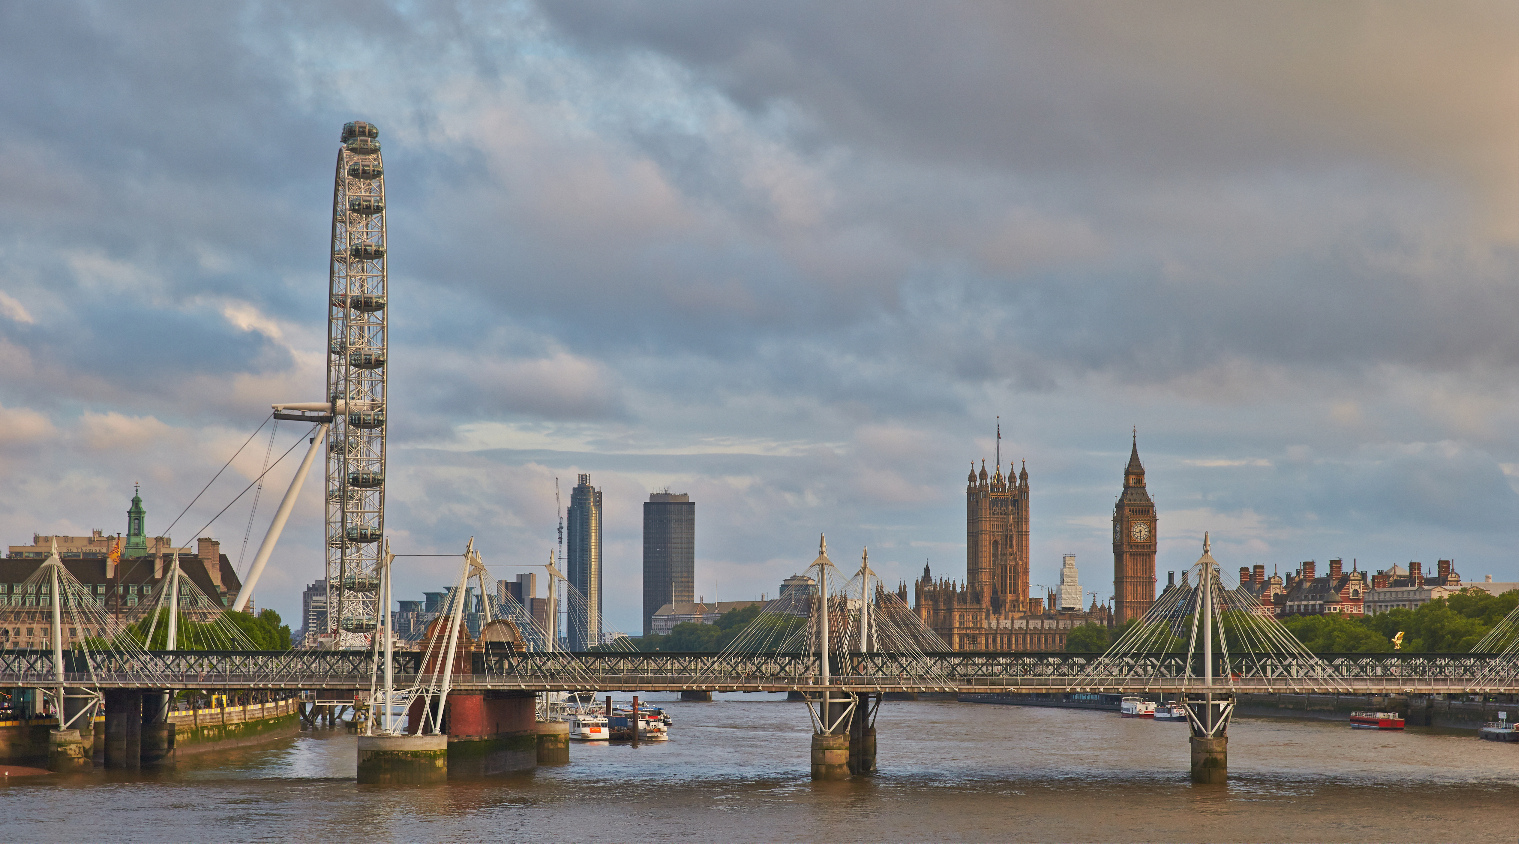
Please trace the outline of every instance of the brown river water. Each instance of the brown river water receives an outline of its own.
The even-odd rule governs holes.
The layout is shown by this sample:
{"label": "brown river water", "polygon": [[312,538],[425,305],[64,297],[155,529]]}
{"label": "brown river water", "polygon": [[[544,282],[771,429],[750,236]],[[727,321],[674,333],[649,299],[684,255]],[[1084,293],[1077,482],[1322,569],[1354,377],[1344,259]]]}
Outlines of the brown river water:
{"label": "brown river water", "polygon": [[672,713],[671,741],[637,747],[573,744],[570,765],[515,776],[426,787],[374,787],[355,784],[355,739],[343,730],[308,733],[259,746],[187,758],[171,770],[127,775],[112,771],[21,779],[0,786],[0,828],[6,841],[74,841],[643,841],[1087,841],[1519,841],[1519,745],[1481,742],[1470,732],[1411,729],[1402,733],[1351,730],[1345,722],[1240,718],[1230,728],[1228,786],[1191,786],[1185,725],[1118,718],[1116,713],[941,702],[887,702],[879,712],[878,775],[843,783],[813,783],[808,779],[809,719],[803,705],[755,695],[732,695],[712,703],[680,703],[650,694]]}

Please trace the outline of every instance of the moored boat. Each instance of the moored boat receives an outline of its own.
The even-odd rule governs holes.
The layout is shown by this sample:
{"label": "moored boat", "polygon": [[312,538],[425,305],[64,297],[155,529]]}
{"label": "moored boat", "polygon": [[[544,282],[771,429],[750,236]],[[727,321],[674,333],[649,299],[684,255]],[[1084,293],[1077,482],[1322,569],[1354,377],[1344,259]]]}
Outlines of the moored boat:
{"label": "moored boat", "polygon": [[1353,728],[1366,729],[1393,730],[1403,730],[1405,724],[1403,716],[1394,712],[1383,712],[1360,711],[1351,713],[1350,722]]}
{"label": "moored boat", "polygon": [[1147,701],[1137,697],[1124,697],[1120,703],[1120,712],[1122,717],[1131,718],[1154,718],[1156,714],[1156,704],[1151,701]]}
{"label": "moored boat", "polygon": [[1507,742],[1519,741],[1519,731],[1516,731],[1515,724],[1507,721],[1502,720],[1494,722],[1487,722],[1478,731],[1479,738],[1490,741]]}
{"label": "moored boat", "polygon": [[1153,717],[1157,721],[1185,722],[1188,718],[1187,711],[1184,705],[1176,702],[1160,704],[1156,709]]}
{"label": "moored boat", "polygon": [[604,716],[588,713],[573,713],[568,718],[570,729],[569,738],[578,741],[605,741],[610,739],[610,735],[607,720]]}

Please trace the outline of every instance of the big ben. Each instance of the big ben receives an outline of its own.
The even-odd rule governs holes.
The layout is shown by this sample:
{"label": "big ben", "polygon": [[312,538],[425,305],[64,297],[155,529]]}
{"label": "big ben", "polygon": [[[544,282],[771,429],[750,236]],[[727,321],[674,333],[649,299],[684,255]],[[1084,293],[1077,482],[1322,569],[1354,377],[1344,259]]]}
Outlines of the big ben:
{"label": "big ben", "polygon": [[1124,489],[1114,508],[1113,525],[1115,623],[1122,624],[1130,619],[1142,617],[1155,599],[1156,519],[1154,505],[1146,490],[1144,469],[1138,455],[1136,432],[1124,479]]}

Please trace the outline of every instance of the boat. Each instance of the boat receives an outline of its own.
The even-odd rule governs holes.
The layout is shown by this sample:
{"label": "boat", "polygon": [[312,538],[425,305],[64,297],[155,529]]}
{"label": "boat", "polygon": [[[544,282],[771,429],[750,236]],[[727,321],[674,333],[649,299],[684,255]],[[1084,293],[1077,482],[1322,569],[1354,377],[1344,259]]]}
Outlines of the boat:
{"label": "boat", "polygon": [[1147,701],[1137,697],[1125,697],[1121,700],[1120,709],[1121,717],[1132,718],[1154,718],[1156,714],[1156,704],[1151,701]]}
{"label": "boat", "polygon": [[1403,716],[1394,712],[1356,711],[1351,713],[1350,720],[1352,728],[1365,729],[1392,730],[1403,730],[1405,724]]}
{"label": "boat", "polygon": [[591,713],[573,713],[567,718],[570,726],[569,739],[580,741],[605,741],[610,739],[610,733],[607,720],[604,716]]}
{"label": "boat", "polygon": [[1189,717],[1185,706],[1176,702],[1160,704],[1155,710],[1153,717],[1157,721],[1186,722]]}
{"label": "boat", "polygon": [[1519,732],[1514,723],[1503,720],[1484,723],[1478,732],[1479,738],[1490,741],[1507,742],[1519,741]]}
{"label": "boat", "polygon": [[[640,708],[638,715],[638,737],[640,741],[668,741],[668,716],[657,709],[650,711]],[[613,711],[609,724],[612,740],[631,740],[633,715],[630,708],[618,708]]]}

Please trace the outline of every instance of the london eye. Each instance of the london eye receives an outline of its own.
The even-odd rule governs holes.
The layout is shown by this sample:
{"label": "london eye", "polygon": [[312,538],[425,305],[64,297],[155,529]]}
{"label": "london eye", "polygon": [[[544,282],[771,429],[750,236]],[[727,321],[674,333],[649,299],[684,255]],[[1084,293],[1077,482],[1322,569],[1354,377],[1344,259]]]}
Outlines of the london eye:
{"label": "london eye", "polygon": [[376,125],[356,120],[343,127],[335,172],[329,290],[327,384],[333,417],[326,462],[326,566],[328,629],[338,647],[366,646],[377,623],[376,593],[383,551],[386,458],[387,352],[387,314],[386,227],[384,171]]}

